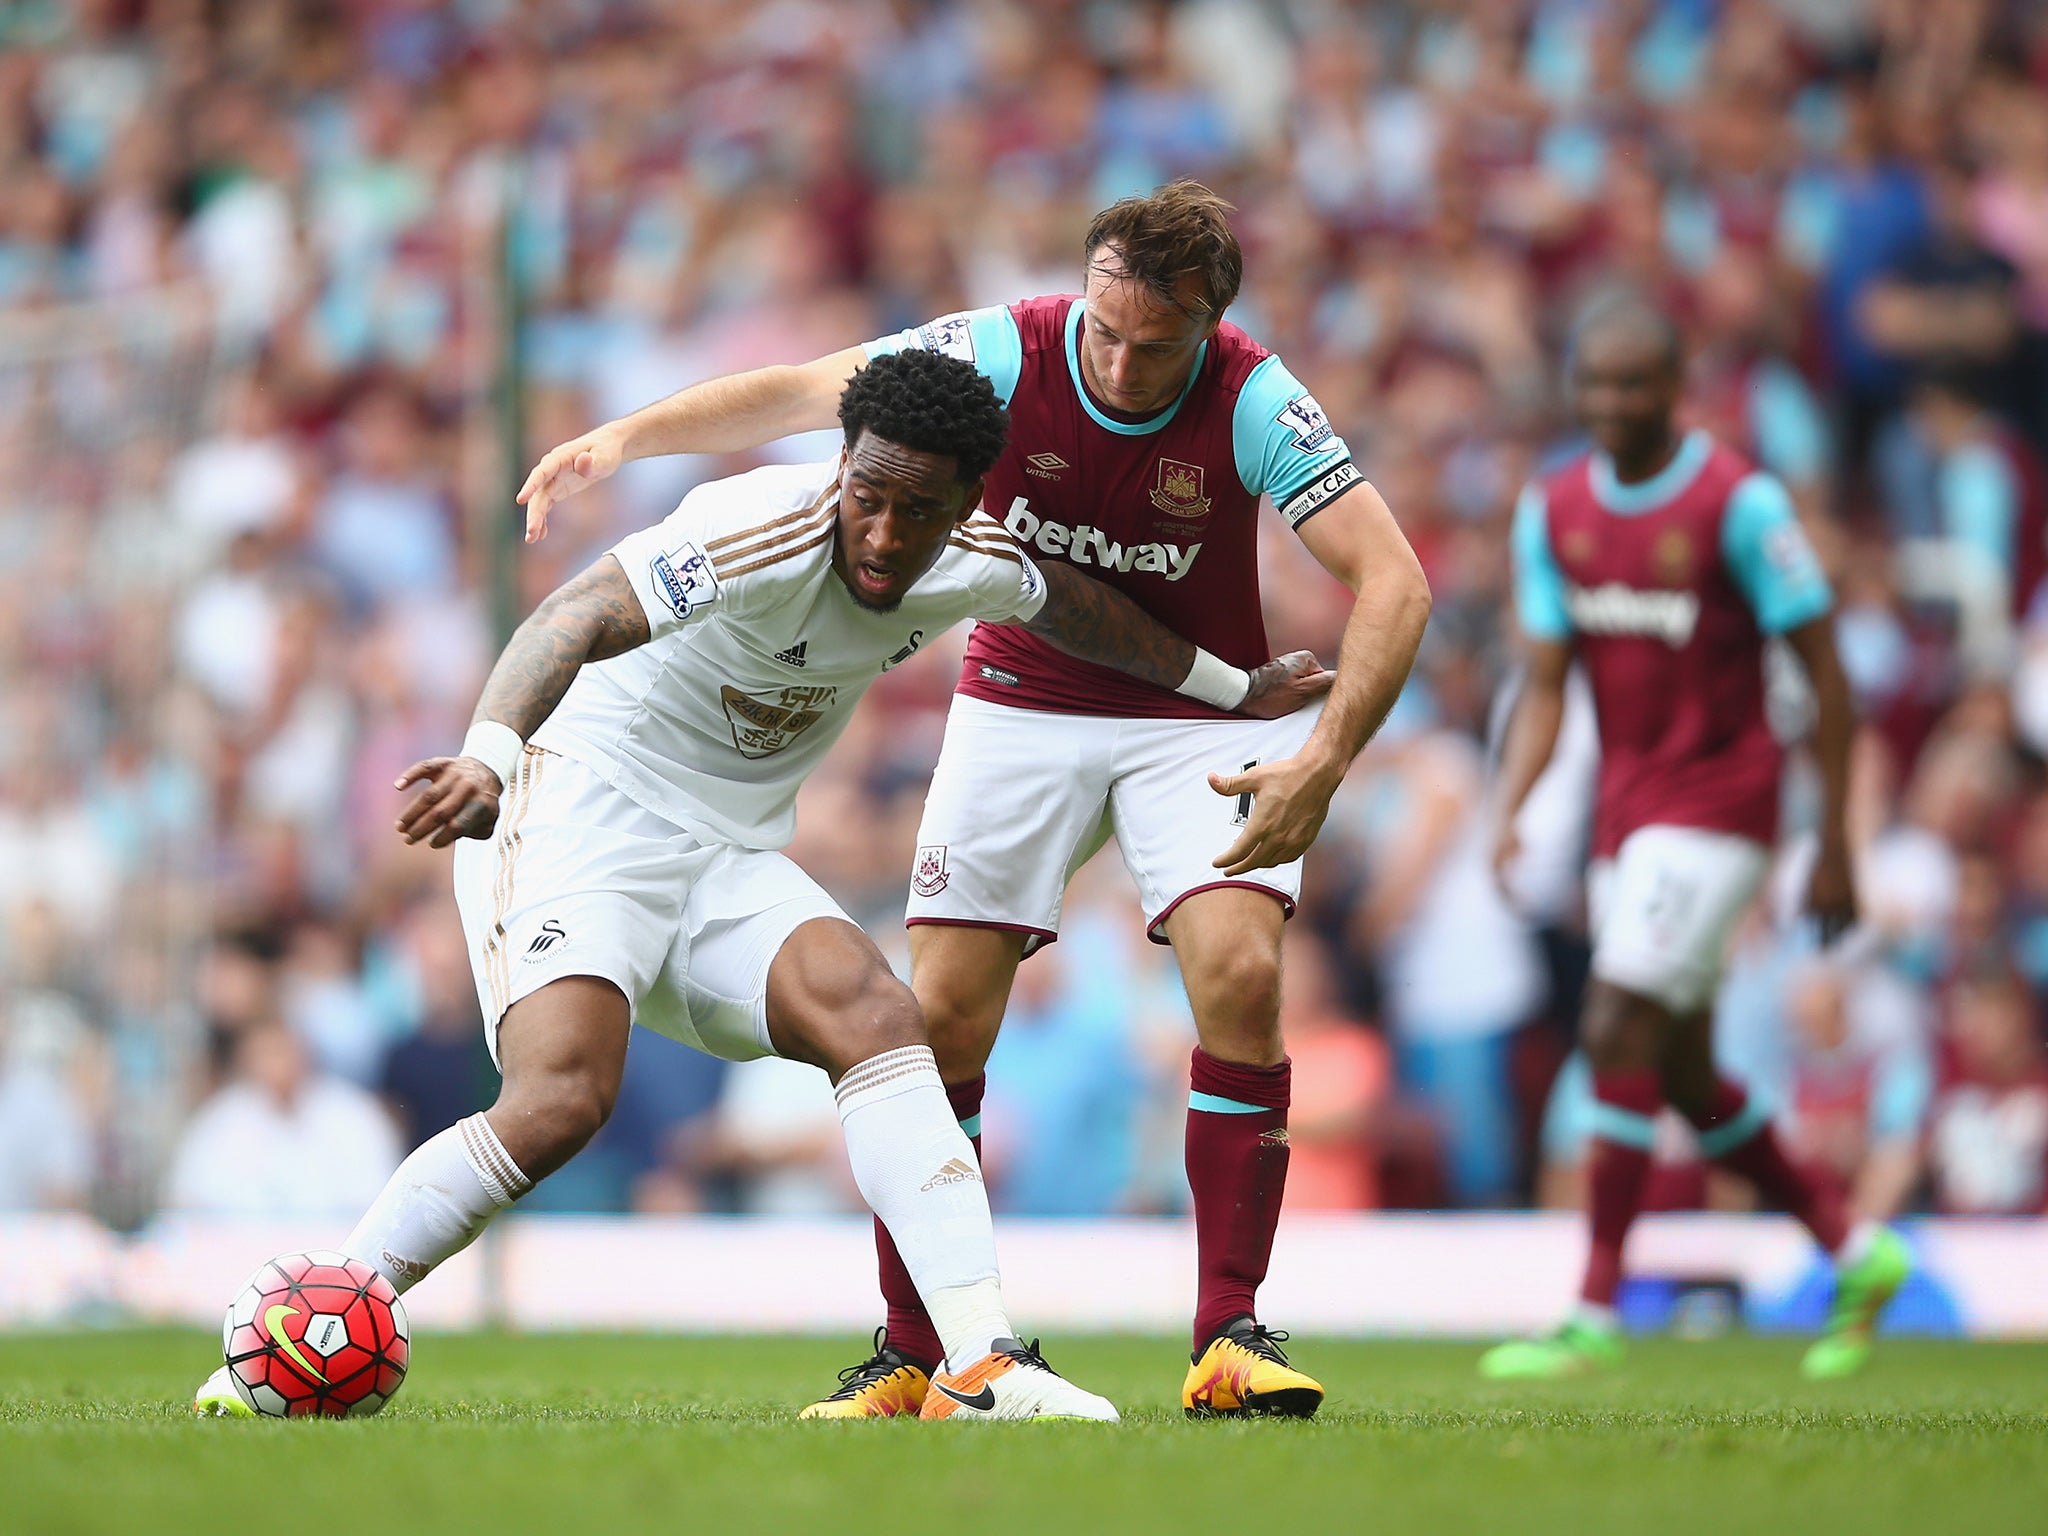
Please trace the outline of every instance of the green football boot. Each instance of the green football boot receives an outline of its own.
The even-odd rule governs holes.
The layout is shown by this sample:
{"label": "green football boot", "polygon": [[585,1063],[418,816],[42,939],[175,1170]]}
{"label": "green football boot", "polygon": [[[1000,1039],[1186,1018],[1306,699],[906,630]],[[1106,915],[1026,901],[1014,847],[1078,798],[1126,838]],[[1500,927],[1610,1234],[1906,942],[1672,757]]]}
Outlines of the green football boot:
{"label": "green football boot", "polygon": [[1483,1378],[1496,1381],[1557,1380],[1601,1373],[1619,1367],[1626,1354],[1619,1329],[1574,1316],[1545,1339],[1507,1341],[1491,1349],[1480,1359],[1479,1370]]}
{"label": "green football boot", "polygon": [[1909,1247],[1895,1231],[1881,1227],[1861,1260],[1838,1271],[1835,1296],[1824,1334],[1807,1350],[1801,1365],[1802,1376],[1811,1381],[1841,1380],[1861,1372],[1870,1357],[1875,1325],[1882,1311],[1911,1273],[1912,1263]]}
{"label": "green football boot", "polygon": [[236,1388],[227,1366],[223,1365],[215,1370],[195,1395],[191,1410],[196,1414],[205,1417],[255,1418],[257,1414]]}

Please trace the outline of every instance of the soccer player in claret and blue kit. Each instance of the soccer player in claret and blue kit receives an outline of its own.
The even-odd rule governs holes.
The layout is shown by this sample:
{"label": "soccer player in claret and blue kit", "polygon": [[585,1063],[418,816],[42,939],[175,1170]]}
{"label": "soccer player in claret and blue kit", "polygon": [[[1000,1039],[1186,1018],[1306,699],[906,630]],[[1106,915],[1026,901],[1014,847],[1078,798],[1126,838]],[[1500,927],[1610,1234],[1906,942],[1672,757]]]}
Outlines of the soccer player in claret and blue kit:
{"label": "soccer player in claret and blue kit", "polygon": [[[854,373],[892,352],[931,351],[972,363],[1010,409],[1014,430],[985,484],[985,512],[1038,561],[1110,587],[1232,667],[1266,657],[1256,560],[1258,507],[1268,497],[1322,565],[1357,594],[1325,706],[1266,723],[1232,719],[1213,706],[1062,654],[1014,624],[981,623],[972,635],[921,827],[909,890],[913,982],[957,1119],[978,1138],[985,1069],[1020,961],[1056,937],[1070,873],[1114,835],[1143,900],[1149,937],[1174,949],[1197,1025],[1185,1148],[1197,1232],[1198,1288],[1183,1406],[1191,1415],[1314,1414],[1324,1389],[1291,1363],[1255,1309],[1279,1215],[1288,1157],[1289,1066],[1278,1023],[1280,933],[1335,786],[1401,691],[1430,609],[1426,580],[1402,533],[1314,399],[1282,362],[1222,317],[1239,290],[1243,259],[1220,197],[1188,181],[1104,209],[1084,240],[1083,292],[960,313],[796,367],[768,368],[699,385],[550,451],[521,492],[536,537],[552,504],[636,457],[730,450],[830,424],[830,403]],[[917,1411],[942,1345],[887,1233],[877,1227],[887,1334],[812,1415],[853,1417]]]}
{"label": "soccer player in claret and blue kit", "polygon": [[1783,752],[1765,716],[1765,642],[1781,635],[1806,669],[1817,703],[1813,738],[1825,799],[1806,907],[1828,942],[1856,920],[1844,815],[1853,716],[1832,636],[1833,594],[1782,485],[1701,431],[1681,432],[1676,421],[1685,376],[1682,338],[1665,315],[1626,296],[1591,308],[1573,334],[1568,380],[1577,414],[1596,446],[1523,492],[1512,531],[1518,615],[1529,647],[1528,677],[1505,739],[1496,866],[1504,872],[1517,857],[1514,818],[1549,759],[1559,733],[1568,668],[1582,665],[1595,698],[1602,753],[1588,894],[1595,955],[1580,1030],[1597,1100],[1589,1171],[1591,1245],[1578,1306],[1551,1337],[1501,1344],[1482,1358],[1482,1374],[1499,1379],[1560,1377],[1610,1367],[1623,1355],[1615,1306],[1625,1239],[1644,1195],[1655,1115],[1668,1103],[1694,1125],[1703,1156],[1750,1181],[1766,1201],[1798,1217],[1836,1263],[1837,1295],[1825,1334],[1804,1357],[1812,1378],[1850,1376],[1867,1360],[1875,1320],[1910,1268],[1904,1242],[1880,1224],[1848,1222],[1839,1195],[1789,1159],[1764,1111],[1715,1069],[1710,1016],[1730,929],[1764,884],[1777,831]]}

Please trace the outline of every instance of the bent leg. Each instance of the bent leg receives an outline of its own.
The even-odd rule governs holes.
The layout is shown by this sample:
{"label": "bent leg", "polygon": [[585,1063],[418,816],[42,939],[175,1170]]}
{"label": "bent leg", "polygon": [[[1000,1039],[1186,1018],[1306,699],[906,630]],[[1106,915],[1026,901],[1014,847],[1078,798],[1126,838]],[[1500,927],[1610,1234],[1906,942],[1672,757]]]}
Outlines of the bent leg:
{"label": "bent leg", "polygon": [[552,982],[510,1006],[499,1025],[499,1052],[505,1075],[499,1099],[488,1112],[471,1116],[426,1141],[409,1155],[343,1245],[343,1252],[377,1266],[401,1293],[474,1240],[493,1217],[580,1150],[603,1124],[616,1100],[630,1025],[630,1004],[614,984],[592,977],[575,975]]}
{"label": "bent leg", "polygon": [[949,1104],[913,993],[893,975],[868,936],[843,919],[816,919],[802,924],[786,940],[768,971],[768,1027],[777,1052],[821,1066],[832,1077],[855,1182],[898,1248],[946,1357],[961,1367],[991,1353],[994,1341],[1012,1334],[1000,1294],[990,1213],[976,1155]]}
{"label": "bent leg", "polygon": [[[919,924],[908,929],[912,969],[912,988],[923,1012],[932,1047],[954,1116],[971,1142],[978,1166],[981,1150],[981,1108],[986,1082],[984,1067],[996,1039],[1028,934],[1021,931],[950,924]],[[875,1228],[879,1283],[886,1305],[887,1344],[905,1359],[929,1371],[944,1354],[937,1333],[886,1225],[877,1217]]]}
{"label": "bent leg", "polygon": [[1197,1353],[1236,1318],[1256,1315],[1256,1293],[1267,1272],[1284,1191],[1289,1155],[1286,1127],[1292,1076],[1279,1029],[1280,937],[1286,909],[1272,894],[1244,887],[1220,887],[1191,895],[1174,908],[1163,925],[1176,953],[1195,1018],[1199,1043],[1192,1055],[1185,1155],[1197,1229],[1198,1290],[1192,1337]]}
{"label": "bent leg", "polygon": [[1666,1098],[1696,1127],[1702,1156],[1749,1180],[1766,1202],[1798,1218],[1827,1253],[1839,1254],[1851,1229],[1841,1189],[1801,1167],[1789,1156],[1768,1116],[1742,1086],[1721,1076],[1712,1057],[1710,1014],[1696,1013],[1676,1021],[1661,1064]]}

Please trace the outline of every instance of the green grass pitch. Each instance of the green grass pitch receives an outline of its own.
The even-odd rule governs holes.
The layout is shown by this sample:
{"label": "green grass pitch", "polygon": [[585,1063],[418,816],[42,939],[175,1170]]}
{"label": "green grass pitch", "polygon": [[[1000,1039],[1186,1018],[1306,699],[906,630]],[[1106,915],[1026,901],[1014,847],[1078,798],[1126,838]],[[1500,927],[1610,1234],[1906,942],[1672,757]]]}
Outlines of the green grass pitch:
{"label": "green grass pitch", "polygon": [[1295,1358],[1324,1379],[1332,1397],[1316,1423],[1185,1423],[1176,1404],[1185,1355],[1168,1339],[1071,1340],[1049,1348],[1055,1364],[1124,1407],[1123,1425],[797,1424],[794,1409],[863,1350],[858,1340],[641,1336],[425,1336],[415,1341],[413,1377],[382,1417],[354,1423],[193,1422],[183,1408],[218,1349],[197,1331],[0,1336],[0,1529],[17,1536],[75,1532],[567,1532],[571,1536],[641,1532],[1139,1532],[1628,1532],[1633,1533],[2048,1532],[2048,1346],[1894,1342],[1858,1384],[1810,1387],[1796,1378],[1797,1341],[1641,1342],[1621,1375],[1535,1389],[1479,1383],[1471,1345],[1298,1341]]}

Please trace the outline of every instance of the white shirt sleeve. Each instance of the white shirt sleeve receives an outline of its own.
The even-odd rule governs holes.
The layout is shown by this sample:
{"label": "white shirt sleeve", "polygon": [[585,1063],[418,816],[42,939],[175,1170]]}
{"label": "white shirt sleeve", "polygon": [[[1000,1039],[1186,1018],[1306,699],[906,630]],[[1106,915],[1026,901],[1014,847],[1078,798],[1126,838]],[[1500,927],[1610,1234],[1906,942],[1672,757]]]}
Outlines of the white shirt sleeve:
{"label": "white shirt sleeve", "polygon": [[716,610],[743,608],[743,578],[779,565],[831,538],[836,512],[837,463],[792,467],[771,467],[696,487],[663,522],[624,537],[612,548],[647,616],[651,639],[658,639],[698,622]]}
{"label": "white shirt sleeve", "polygon": [[988,518],[979,515],[968,522],[948,540],[953,549],[967,554],[971,562],[965,576],[975,602],[967,615],[981,621],[997,623],[1025,623],[1038,616],[1047,601],[1047,585],[1041,571],[1005,529]]}

